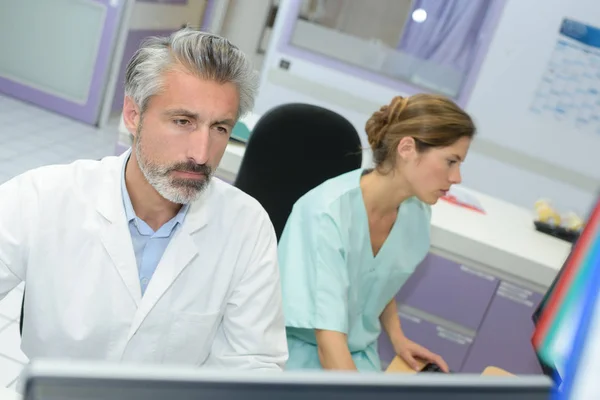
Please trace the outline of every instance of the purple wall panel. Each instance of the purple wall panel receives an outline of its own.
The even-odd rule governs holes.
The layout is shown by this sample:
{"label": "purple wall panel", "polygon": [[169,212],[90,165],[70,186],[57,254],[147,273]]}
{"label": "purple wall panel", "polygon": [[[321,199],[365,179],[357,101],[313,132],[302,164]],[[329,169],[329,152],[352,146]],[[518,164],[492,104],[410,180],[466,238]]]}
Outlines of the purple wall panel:
{"label": "purple wall panel", "polygon": [[[408,337],[433,351],[442,355],[455,371],[474,373],[481,373],[486,367],[491,365],[499,367],[516,374],[537,374],[542,372],[530,340],[533,330],[531,316],[542,298],[541,294],[507,282],[501,282],[495,277],[430,254],[416,270],[396,297],[399,304],[404,304],[460,325],[477,332],[473,342],[469,343],[469,338],[410,315],[401,315],[403,330]],[[387,335],[382,334],[379,340],[379,352],[384,366],[388,365],[395,355]]]}
{"label": "purple wall panel", "polygon": [[[405,334],[408,338],[426,347],[430,350],[441,355],[448,364],[451,370],[458,371],[463,363],[471,343],[472,339],[466,336],[416,317],[404,313],[400,315],[402,327]],[[383,363],[387,364],[396,356],[385,334],[380,337],[379,346],[379,352]]]}
{"label": "purple wall panel", "polygon": [[397,296],[398,303],[402,303],[476,331],[483,320],[485,313],[500,281],[495,277],[461,265],[434,254],[429,254]]}
{"label": "purple wall panel", "polygon": [[490,365],[502,368],[514,374],[538,374],[542,373],[540,366],[531,343],[531,338],[534,327],[531,317],[542,298],[542,294],[531,291],[503,281],[499,287],[483,323],[479,331],[463,367],[462,372],[478,373]]}

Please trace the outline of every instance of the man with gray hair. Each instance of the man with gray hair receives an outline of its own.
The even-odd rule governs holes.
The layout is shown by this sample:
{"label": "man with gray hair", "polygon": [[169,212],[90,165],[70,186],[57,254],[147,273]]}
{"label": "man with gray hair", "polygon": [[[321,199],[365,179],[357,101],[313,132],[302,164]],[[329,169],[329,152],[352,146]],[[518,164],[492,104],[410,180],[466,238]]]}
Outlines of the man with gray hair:
{"label": "man with gray hair", "polygon": [[69,165],[42,167],[19,176],[0,186],[0,298],[22,281],[26,282],[22,342],[22,349],[29,358],[61,358],[192,365],[215,368],[281,370],[287,358],[287,352],[274,229],[264,209],[255,200],[231,186],[211,176],[222,158],[235,122],[253,107],[258,78],[244,54],[223,37],[184,28],[167,38],[150,38],[141,46],[127,67],[123,120],[134,139],[133,148],[121,156],[96,161],[82,160]]}

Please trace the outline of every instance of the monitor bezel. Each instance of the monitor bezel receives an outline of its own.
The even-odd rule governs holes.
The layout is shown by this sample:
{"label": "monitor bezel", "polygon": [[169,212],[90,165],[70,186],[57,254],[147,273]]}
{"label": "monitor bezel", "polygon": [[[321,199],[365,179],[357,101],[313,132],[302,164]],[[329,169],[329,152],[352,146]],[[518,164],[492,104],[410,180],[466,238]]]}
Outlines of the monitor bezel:
{"label": "monitor bezel", "polygon": [[462,390],[466,387],[483,391],[505,392],[512,393],[516,391],[536,393],[552,390],[552,381],[544,375],[496,376],[485,376],[474,374],[406,374],[384,373],[364,373],[332,371],[289,371],[285,372],[269,371],[226,371],[201,368],[177,366],[76,361],[39,360],[33,362],[25,368],[23,391],[27,400],[36,400],[27,394],[35,393],[37,387],[48,384],[73,385],[85,384],[94,386],[99,385],[133,385],[145,382],[139,387],[145,387],[149,384],[156,385],[182,384],[211,385],[237,385],[257,387],[261,385],[290,386],[308,388],[340,389],[349,387],[378,389],[387,388],[396,388],[400,390],[415,390],[432,387],[449,393]]}

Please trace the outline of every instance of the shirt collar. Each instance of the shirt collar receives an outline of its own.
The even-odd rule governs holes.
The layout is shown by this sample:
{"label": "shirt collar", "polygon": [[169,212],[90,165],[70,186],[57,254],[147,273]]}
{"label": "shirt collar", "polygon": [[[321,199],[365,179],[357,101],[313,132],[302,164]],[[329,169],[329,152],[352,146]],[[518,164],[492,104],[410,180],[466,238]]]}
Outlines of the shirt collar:
{"label": "shirt collar", "polygon": [[[126,218],[128,222],[134,221],[137,217],[134,210],[126,185],[125,180],[125,172],[127,163],[130,158],[131,152],[131,148],[127,150],[128,154],[124,158],[124,160],[121,171],[121,187],[123,202]],[[173,229],[178,224],[183,224],[186,215],[189,208],[189,204],[184,204],[179,211],[175,217],[171,220]]]}

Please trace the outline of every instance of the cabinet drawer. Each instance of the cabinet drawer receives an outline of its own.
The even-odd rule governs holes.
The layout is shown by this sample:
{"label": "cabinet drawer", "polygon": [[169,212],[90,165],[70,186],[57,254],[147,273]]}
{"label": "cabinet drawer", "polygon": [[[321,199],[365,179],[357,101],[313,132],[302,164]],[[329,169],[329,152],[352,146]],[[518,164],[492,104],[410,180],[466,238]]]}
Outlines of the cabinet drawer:
{"label": "cabinet drawer", "polygon": [[499,279],[491,275],[466,266],[459,264],[437,255],[429,254],[397,295],[398,302],[460,325],[475,332],[482,322],[487,309],[499,283]]}
{"label": "cabinet drawer", "polygon": [[[436,353],[441,355],[448,364],[451,370],[458,371],[463,363],[473,340],[471,337],[444,327],[403,311],[399,314],[403,331],[408,338]],[[379,353],[385,369],[396,355],[386,334],[383,332],[379,340]]]}
{"label": "cabinet drawer", "polygon": [[532,320],[532,315],[544,295],[516,285],[503,281],[496,292],[489,309],[475,339],[468,357],[461,372],[481,373],[487,366],[492,365],[506,370],[514,374],[540,374],[542,371],[533,347],[531,343],[531,338],[534,328]]}

